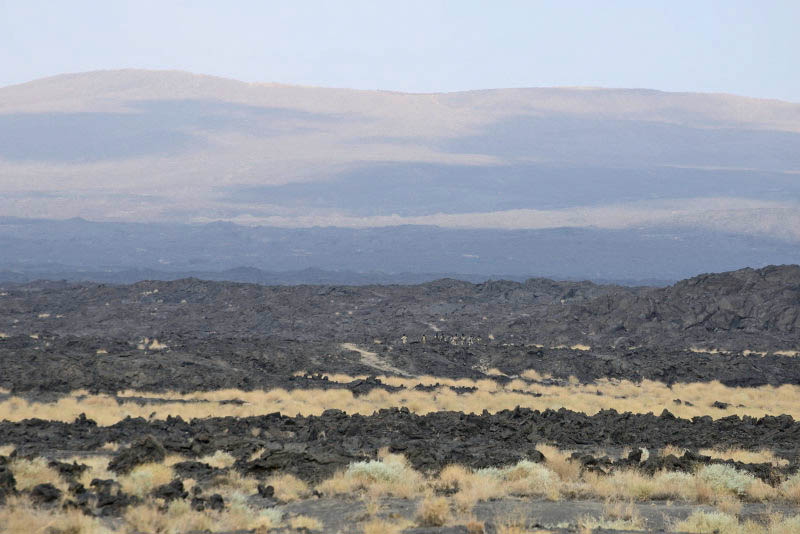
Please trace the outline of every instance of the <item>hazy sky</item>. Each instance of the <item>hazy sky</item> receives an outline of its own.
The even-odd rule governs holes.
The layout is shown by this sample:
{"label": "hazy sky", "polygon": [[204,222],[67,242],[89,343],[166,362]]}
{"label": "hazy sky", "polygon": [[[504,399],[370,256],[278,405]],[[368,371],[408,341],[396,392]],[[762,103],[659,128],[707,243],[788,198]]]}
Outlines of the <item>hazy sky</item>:
{"label": "hazy sky", "polygon": [[713,91],[800,101],[800,0],[784,0],[549,1],[396,0],[392,1],[222,1],[116,0],[80,1],[0,0],[0,87],[65,72],[134,67],[185,70],[253,81],[423,92],[523,86],[574,86],[639,87],[681,91]]}

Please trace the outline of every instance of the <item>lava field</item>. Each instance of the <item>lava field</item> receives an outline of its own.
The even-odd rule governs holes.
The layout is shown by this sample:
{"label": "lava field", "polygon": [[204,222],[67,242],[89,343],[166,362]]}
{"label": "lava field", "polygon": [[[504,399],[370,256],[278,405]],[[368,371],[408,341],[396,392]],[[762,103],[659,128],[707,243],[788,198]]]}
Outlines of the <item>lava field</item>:
{"label": "lava field", "polygon": [[[791,529],[800,503],[800,330],[800,266],[774,266],[694,277],[665,288],[611,286],[533,279],[523,283],[496,281],[477,284],[448,280],[413,286],[269,286],[196,280],[146,281],[130,285],[36,282],[0,287],[0,503],[0,514],[70,511],[109,530],[159,531],[147,509],[204,530],[202,520],[216,517],[222,531],[428,532],[639,531],[684,531],[715,513],[736,518],[736,528]],[[490,480],[496,492],[482,494],[477,480]]]}

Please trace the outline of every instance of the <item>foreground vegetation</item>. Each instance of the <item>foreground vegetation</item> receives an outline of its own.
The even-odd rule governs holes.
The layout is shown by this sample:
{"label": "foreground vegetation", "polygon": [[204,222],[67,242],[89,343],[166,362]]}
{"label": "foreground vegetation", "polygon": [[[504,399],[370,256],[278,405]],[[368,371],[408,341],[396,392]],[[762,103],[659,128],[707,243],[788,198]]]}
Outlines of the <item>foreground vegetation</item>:
{"label": "foreground vegetation", "polygon": [[[484,532],[484,521],[491,521],[499,534],[542,532],[531,527],[534,522],[528,515],[486,517],[485,504],[511,501],[520,503],[589,501],[602,504],[602,511],[548,526],[590,532],[596,529],[643,530],[649,527],[641,512],[646,504],[695,506],[694,513],[673,518],[668,526],[673,531],[728,534],[786,534],[800,532],[800,516],[791,511],[800,505],[800,473],[791,474],[773,486],[730,465],[711,464],[697,467],[693,472],[661,471],[649,475],[635,466],[615,469],[607,474],[586,469],[567,452],[543,443],[536,446],[546,459],[541,464],[525,459],[513,465],[474,469],[461,465],[448,465],[437,472],[418,472],[401,456],[382,450],[376,460],[356,462],[313,486],[289,473],[276,474],[263,481],[245,476],[233,466],[237,459],[222,450],[196,460],[222,470],[210,480],[180,479],[186,493],[220,494],[226,504],[222,510],[195,509],[189,497],[168,501],[154,497],[153,490],[181,478],[173,466],[189,458],[169,454],[162,463],[146,463],[121,476],[109,470],[109,459],[119,445],[107,442],[100,451],[59,459],[89,466],[76,481],[88,488],[95,479],[114,481],[116,491],[135,500],[117,517],[99,519],[70,506],[70,484],[42,457],[10,456],[14,448],[3,444],[0,435],[0,456],[6,456],[19,494],[9,495],[0,510],[0,533],[83,534],[127,533],[175,534],[200,531],[265,533],[274,530],[327,533],[326,518],[292,512],[291,503],[312,503],[318,495],[357,510],[347,531],[368,534],[400,532],[410,527],[464,525],[471,534]],[[591,384],[554,380],[530,370],[506,381],[385,376],[378,377],[385,384],[405,388],[394,392],[376,388],[361,396],[343,388],[256,391],[230,390],[185,393],[124,391],[114,396],[78,391],[51,402],[39,402],[9,394],[0,404],[0,420],[17,421],[33,418],[70,423],[82,414],[102,425],[111,425],[131,416],[158,420],[177,415],[186,419],[225,416],[242,417],[279,412],[285,415],[318,415],[331,407],[353,414],[370,414],[382,408],[405,407],[419,415],[438,411],[493,412],[520,407],[542,410],[564,408],[591,415],[603,409],[640,413],[669,411],[681,418],[710,415],[714,418],[788,414],[800,420],[800,386],[733,388],[714,382],[667,385],[653,381],[599,380]],[[768,450],[704,449],[698,452],[713,458],[786,467],[789,462]],[[57,501],[44,506],[31,498],[31,490],[40,484],[52,484],[62,492]],[[676,445],[656,451],[642,451],[642,462],[650,455],[682,455],[685,451]],[[258,500],[259,484],[273,486],[276,505]],[[387,499],[400,499],[410,504],[414,513],[399,513],[387,505]],[[765,513],[756,520],[742,513],[743,507],[760,505]],[[345,384],[367,377],[329,375],[328,381]],[[258,458],[263,451],[255,451],[250,460]],[[784,511],[769,512],[770,506]]]}
{"label": "foreground vegetation", "polygon": [[[674,521],[673,529],[686,532],[787,534],[799,531],[800,515],[772,513],[761,522],[738,519],[744,503],[760,503],[800,506],[800,474],[794,474],[774,487],[728,465],[704,465],[692,473],[659,472],[651,477],[634,468],[605,475],[583,470],[566,452],[542,443],[536,447],[547,459],[542,464],[523,460],[512,466],[471,469],[453,464],[432,475],[413,470],[404,457],[382,450],[376,460],[354,463],[313,487],[289,474],[274,475],[263,482],[243,475],[232,469],[235,459],[222,451],[198,460],[226,471],[212,480],[202,482],[203,489],[221,494],[227,506],[221,511],[192,509],[188,500],[180,499],[169,502],[151,497],[152,490],[177,478],[172,466],[186,458],[171,454],[163,463],[142,464],[127,474],[118,476],[108,470],[108,457],[93,455],[67,459],[90,466],[78,480],[88,486],[93,478],[116,480],[120,491],[137,497],[140,503],[128,507],[121,518],[111,521],[84,515],[59,503],[46,507],[36,506],[23,495],[37,484],[51,483],[67,494],[68,485],[44,458],[15,458],[9,464],[22,496],[11,496],[0,510],[0,532],[95,534],[116,531],[131,533],[178,533],[208,530],[219,532],[241,530],[264,532],[279,526],[292,530],[321,531],[325,525],[315,517],[286,514],[281,505],[265,508],[252,505],[249,496],[256,494],[259,482],[272,485],[279,503],[302,501],[316,492],[327,498],[356,499],[364,511],[355,521],[352,531],[365,533],[394,532],[413,526],[467,525],[470,532],[483,532],[482,521],[477,520],[473,509],[478,503],[508,499],[562,500],[589,499],[605,502],[602,515],[580,517],[575,524],[559,524],[552,527],[574,527],[588,533],[597,528],[616,529],[642,529],[647,527],[636,503],[656,501],[708,505],[682,521]],[[384,513],[382,500],[389,497],[414,500],[417,511],[413,518]],[[777,464],[781,462],[767,451],[759,452],[730,450],[714,452],[720,457],[761,460]],[[494,517],[498,532],[526,533],[527,518]],[[185,478],[183,485],[189,491],[201,482]],[[673,454],[681,451],[670,447],[652,454]],[[7,454],[13,449],[6,447],[1,452]]]}

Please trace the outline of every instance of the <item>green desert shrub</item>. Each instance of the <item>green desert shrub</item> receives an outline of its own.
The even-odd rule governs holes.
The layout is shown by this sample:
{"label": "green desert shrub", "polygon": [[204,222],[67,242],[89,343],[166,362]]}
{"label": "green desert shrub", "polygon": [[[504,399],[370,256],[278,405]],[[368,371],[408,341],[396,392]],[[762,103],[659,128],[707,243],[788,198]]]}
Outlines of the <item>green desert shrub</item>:
{"label": "green desert shrub", "polygon": [[755,481],[755,477],[748,473],[738,470],[731,466],[722,464],[713,464],[702,467],[698,473],[698,477],[712,487],[715,491],[722,492],[732,493],[739,496],[745,495],[750,487]]}

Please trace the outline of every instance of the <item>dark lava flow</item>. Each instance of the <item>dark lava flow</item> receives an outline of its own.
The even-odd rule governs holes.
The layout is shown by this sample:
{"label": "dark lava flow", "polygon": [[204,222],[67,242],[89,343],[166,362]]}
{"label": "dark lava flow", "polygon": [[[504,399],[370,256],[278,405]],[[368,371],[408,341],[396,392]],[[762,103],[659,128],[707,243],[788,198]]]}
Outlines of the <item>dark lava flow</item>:
{"label": "dark lava flow", "polygon": [[[666,288],[636,288],[534,279],[521,283],[498,281],[479,284],[445,280],[414,286],[311,286],[273,287],[189,279],[170,282],[143,282],[125,286],[42,282],[6,287],[0,291],[0,387],[38,399],[77,389],[111,393],[128,388],[141,391],[341,387],[292,377],[297,372],[375,375],[388,372],[362,359],[360,353],[342,348],[344,342],[375,352],[381,362],[407,375],[484,378],[484,370],[494,367],[512,376],[530,368],[564,380],[573,375],[584,383],[600,378],[650,379],[668,383],[718,380],[730,386],[800,384],[800,359],[772,354],[776,350],[800,349],[800,266],[783,266],[699,276]],[[691,346],[720,349],[728,353],[708,354],[688,351]],[[581,343],[592,350],[552,349]],[[745,350],[770,352],[766,356],[743,354]],[[151,350],[155,338],[167,348]]]}
{"label": "dark lava flow", "polygon": [[[592,416],[563,409],[540,411],[518,409],[478,415],[453,412],[437,412],[422,416],[400,409],[382,410],[370,416],[347,415],[337,410],[329,410],[320,416],[288,417],[277,414],[244,418],[213,418],[188,421],[171,417],[166,420],[127,419],[107,427],[97,426],[93,421],[81,418],[70,424],[29,419],[20,423],[2,422],[0,428],[3,441],[17,445],[19,454],[49,454],[60,451],[94,451],[107,442],[130,443],[146,435],[152,436],[168,451],[196,458],[222,449],[239,459],[238,465],[246,472],[259,471],[264,473],[281,470],[292,472],[309,480],[318,480],[356,460],[374,458],[381,447],[405,454],[414,467],[427,471],[437,470],[448,464],[458,463],[474,467],[494,466],[514,463],[521,458],[539,458],[535,445],[540,442],[549,442],[565,448],[596,450],[600,448],[646,447],[652,450],[673,444],[692,449],[717,446],[733,446],[751,449],[770,448],[793,463],[791,469],[797,468],[800,439],[800,424],[788,416],[755,418],[734,416],[715,420],[708,416],[682,420],[665,411],[662,415],[621,413],[608,409]],[[266,450],[262,463],[247,462],[246,458],[259,449]]]}

